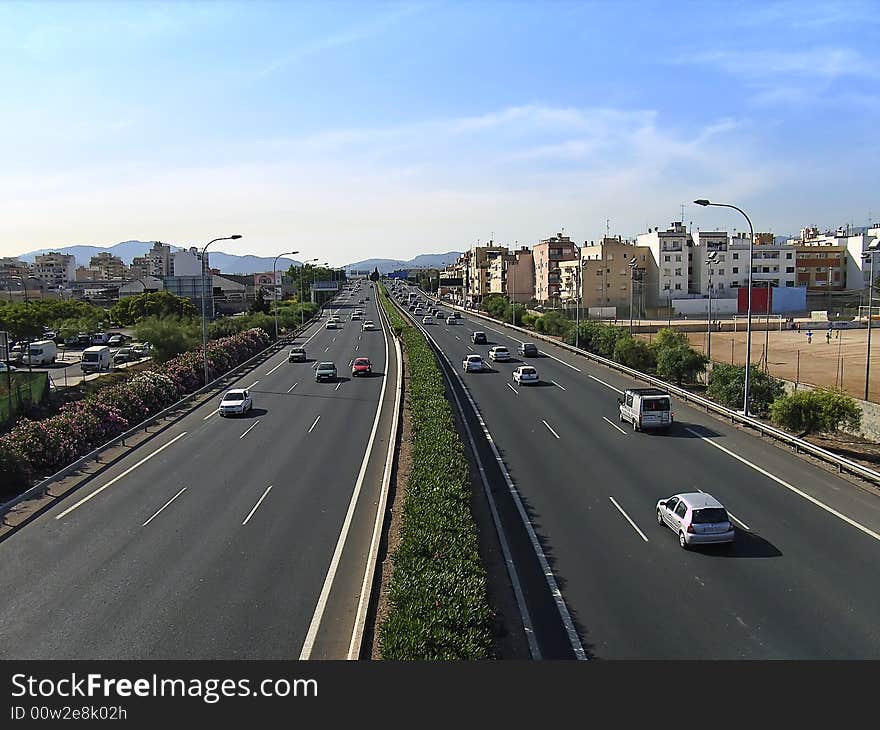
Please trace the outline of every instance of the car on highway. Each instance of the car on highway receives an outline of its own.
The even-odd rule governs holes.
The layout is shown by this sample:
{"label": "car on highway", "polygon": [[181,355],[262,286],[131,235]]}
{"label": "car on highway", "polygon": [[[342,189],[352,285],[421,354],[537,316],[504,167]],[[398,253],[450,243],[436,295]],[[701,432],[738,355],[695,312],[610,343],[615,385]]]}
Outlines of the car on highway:
{"label": "car on highway", "polygon": [[247,389],[231,389],[224,394],[218,410],[220,416],[224,417],[232,415],[242,415],[253,409],[253,400]]}
{"label": "car on highway", "polygon": [[539,382],[539,376],[537,370],[532,366],[525,365],[517,368],[513,371],[512,377],[518,386],[527,383],[535,383]]}
{"label": "car on highway", "polygon": [[511,358],[510,353],[507,347],[503,346],[493,346],[488,353],[489,359],[495,362],[508,362]]}
{"label": "car on highway", "polygon": [[331,319],[327,321],[325,325],[325,329],[335,329],[339,328],[338,326],[338,322],[337,322],[332,319]]}
{"label": "car on highway", "polygon": [[475,344],[487,344],[487,337],[485,332],[477,331],[472,334],[472,342]]}
{"label": "car on highway", "polygon": [[456,321],[454,317],[453,316],[450,316],[446,317],[445,322],[448,325],[455,325]]}
{"label": "car on highway", "polygon": [[517,349],[519,355],[525,357],[534,357],[538,355],[538,350],[537,346],[533,343],[528,343],[524,342],[519,345]]}
{"label": "car on highway", "polygon": [[705,492],[682,493],[659,501],[656,505],[656,515],[658,524],[669,528],[678,535],[680,546],[684,549],[700,544],[729,543],[735,541],[735,530],[732,520],[723,505],[713,496]]}
{"label": "car on highway", "polygon": [[633,388],[625,390],[623,398],[618,398],[619,408],[619,421],[630,423],[634,431],[657,429],[668,430],[674,422],[674,414],[671,408],[671,399],[669,394],[657,388]]}
{"label": "car on highway", "polygon": [[364,320],[362,327],[362,331],[372,331],[376,329],[375,325],[372,320]]}
{"label": "car on highway", "polygon": [[116,364],[126,363],[138,359],[131,347],[121,347],[113,356],[113,363]]}
{"label": "car on highway", "polygon": [[467,355],[462,362],[463,368],[465,372],[482,372],[485,368],[484,361],[480,355]]}
{"label": "car on highway", "polygon": [[359,321],[361,320],[361,316],[358,312],[354,312],[350,317],[351,321]]}
{"label": "car on highway", "polygon": [[456,311],[453,314],[453,315],[456,319],[460,319],[461,317],[461,316],[460,312]]}
{"label": "car on highway", "polygon": [[366,357],[359,357],[354,359],[352,366],[352,376],[354,377],[362,375],[368,376],[372,374],[372,365],[370,359]]}
{"label": "car on highway", "polygon": [[425,324],[432,324],[435,322],[430,314],[423,316],[422,323]]}
{"label": "car on highway", "polygon": [[289,351],[288,358],[288,362],[307,362],[307,356],[305,348],[302,346],[293,346]]}
{"label": "car on highway", "polygon": [[315,370],[315,381],[319,382],[323,380],[335,380],[337,377],[337,368],[333,362],[320,362]]}

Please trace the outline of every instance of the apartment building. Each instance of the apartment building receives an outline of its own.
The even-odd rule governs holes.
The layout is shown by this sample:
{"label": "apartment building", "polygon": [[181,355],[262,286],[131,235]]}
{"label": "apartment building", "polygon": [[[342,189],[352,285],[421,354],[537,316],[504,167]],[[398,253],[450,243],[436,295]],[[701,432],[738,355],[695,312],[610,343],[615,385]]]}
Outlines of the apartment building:
{"label": "apartment building", "polygon": [[534,263],[532,251],[525,246],[505,253],[490,254],[489,262],[490,293],[499,293],[511,300],[525,304],[534,298]]}
{"label": "apartment building", "polygon": [[452,301],[460,304],[463,300],[463,292],[464,288],[465,274],[467,267],[467,253],[460,255],[455,263],[449,265],[444,269],[439,272],[439,279],[438,296],[443,298],[447,297],[451,297]]}
{"label": "apartment building", "polygon": [[[656,289],[657,271],[650,249],[636,245],[635,241],[606,236],[598,242],[586,242],[581,249],[581,304],[582,308],[597,307],[614,307],[621,311],[629,312],[631,300],[635,310],[653,298],[652,290]],[[562,264],[564,275],[571,280],[577,268],[569,262]],[[629,265],[635,257],[635,268]],[[577,288],[570,285],[572,292]]]}
{"label": "apartment building", "polygon": [[[797,283],[795,247],[787,242],[779,244],[773,243],[762,244],[757,242],[758,234],[756,234],[756,242],[752,250],[752,275],[753,287],[769,286],[774,287],[795,287]],[[731,237],[729,247],[731,262],[748,262],[749,236],[744,233],[738,233]],[[739,286],[748,286],[748,272],[747,267],[740,267]]]}
{"label": "apartment building", "polygon": [[465,281],[465,296],[468,303],[476,305],[480,303],[484,297],[490,293],[490,274],[489,269],[490,259],[499,254],[508,252],[507,247],[495,245],[491,240],[488,246],[473,246],[467,253],[467,263]]}
{"label": "apartment building", "polygon": [[534,272],[535,299],[541,303],[559,303],[561,299],[561,272],[560,265],[565,261],[572,261],[577,258],[576,245],[569,237],[560,232],[551,238],[545,239],[533,247],[532,251]]}
{"label": "apartment building", "polygon": [[55,252],[37,255],[32,270],[32,275],[49,286],[58,287],[66,285],[75,280],[76,263],[74,256]]}
{"label": "apartment building", "polygon": [[92,280],[97,281],[107,281],[124,279],[126,274],[126,266],[120,258],[108,252],[101,252],[91,257],[89,267],[92,272]]}
{"label": "apartment building", "polygon": [[[190,250],[174,252],[171,258],[171,275],[178,277],[202,276],[202,252],[196,247],[190,247]],[[210,271],[209,256],[206,252],[205,257],[205,264]]]}
{"label": "apartment building", "polygon": [[20,287],[21,285],[19,278],[26,279],[30,274],[30,269],[28,264],[14,257],[2,257],[0,260],[0,287],[5,288]]}
{"label": "apartment building", "polygon": [[689,292],[692,272],[693,240],[682,222],[672,222],[669,228],[664,231],[655,228],[637,236],[636,244],[649,250],[651,255],[651,267],[657,270],[656,286],[649,286],[646,295],[646,306],[655,306],[666,303],[669,299],[687,296]]}
{"label": "apartment building", "polygon": [[[874,225],[865,228],[840,227],[834,231],[821,232],[815,227],[808,227],[801,229],[799,238],[788,241],[796,248],[797,254],[798,281],[803,277],[803,285],[814,286],[818,291],[829,288],[828,269],[831,268],[830,288],[856,290],[868,287],[869,271],[869,264],[862,259],[862,255],[874,241],[880,239],[880,226]],[[836,255],[839,250],[843,253],[842,259]],[[838,263],[840,270],[840,279],[837,278]]]}

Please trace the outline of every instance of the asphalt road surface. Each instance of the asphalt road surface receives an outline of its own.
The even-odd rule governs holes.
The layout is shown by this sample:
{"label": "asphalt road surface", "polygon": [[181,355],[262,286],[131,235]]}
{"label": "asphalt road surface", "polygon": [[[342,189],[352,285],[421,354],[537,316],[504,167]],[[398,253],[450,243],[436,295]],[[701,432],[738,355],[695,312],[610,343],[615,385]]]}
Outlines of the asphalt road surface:
{"label": "asphalt road surface", "polygon": [[[285,659],[301,657],[307,637],[309,657],[346,657],[375,519],[376,501],[388,449],[397,370],[395,349],[372,300],[364,307],[379,329],[363,333],[359,322],[349,322],[350,304],[339,305],[345,328],[327,331],[323,319],[296,341],[306,343],[309,363],[288,363],[286,348],[230,387],[249,387],[256,403],[253,411],[241,418],[220,418],[215,411],[220,399],[202,406],[86,484],[0,544],[0,657],[7,659]],[[313,367],[322,360],[334,360],[341,376],[337,382],[314,382]],[[374,377],[351,379],[349,363],[358,355],[372,358]],[[351,522],[346,541],[340,539],[344,524]],[[337,542],[344,546],[335,562]],[[373,449],[366,453],[374,430]]]}
{"label": "asphalt road surface", "polygon": [[[800,458],[674,400],[676,427],[666,435],[634,432],[618,420],[618,395],[635,382],[553,345],[537,341],[541,356],[524,360],[538,369],[541,385],[517,387],[510,376],[520,362],[492,364],[492,372],[464,374],[461,360],[474,352],[486,358],[492,344],[506,345],[513,353],[526,335],[464,313],[456,325],[437,323],[424,327],[461,375],[486,424],[524,504],[557,581],[587,657],[612,658],[823,659],[880,658],[880,570],[880,499]],[[726,506],[737,522],[736,544],[681,550],[676,535],[656,522],[656,500],[696,489],[711,493]],[[524,584],[544,656],[565,656],[546,601],[526,575]],[[489,344],[473,345],[470,337],[477,330],[487,332]],[[507,487],[496,481],[493,490],[502,495]],[[512,544],[516,542],[516,526],[510,526]]]}

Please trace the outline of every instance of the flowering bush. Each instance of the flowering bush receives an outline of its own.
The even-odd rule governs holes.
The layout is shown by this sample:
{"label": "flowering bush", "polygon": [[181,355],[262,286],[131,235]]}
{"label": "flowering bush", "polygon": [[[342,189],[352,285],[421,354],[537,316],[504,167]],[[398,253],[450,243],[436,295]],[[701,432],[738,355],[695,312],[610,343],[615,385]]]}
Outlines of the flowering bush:
{"label": "flowering bush", "polygon": [[[171,405],[185,395],[199,389],[204,383],[202,351],[198,349],[172,358],[158,369],[141,372],[123,383],[105,388],[89,398],[63,406],[57,415],[40,421],[21,419],[9,433],[0,438],[0,472],[3,476],[2,491],[7,494],[15,493],[26,487],[33,477],[46,476],[59,470],[154,414]],[[251,329],[207,344],[209,377],[215,378],[245,361],[267,347],[270,340],[266,331]]]}

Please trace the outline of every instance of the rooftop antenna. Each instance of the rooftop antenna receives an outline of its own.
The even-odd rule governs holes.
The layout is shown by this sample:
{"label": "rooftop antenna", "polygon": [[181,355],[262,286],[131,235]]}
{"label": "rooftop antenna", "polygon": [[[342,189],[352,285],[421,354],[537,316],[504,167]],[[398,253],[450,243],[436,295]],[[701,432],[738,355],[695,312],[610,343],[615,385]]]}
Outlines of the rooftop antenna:
{"label": "rooftop antenna", "polygon": [[610,238],[610,219],[606,219],[606,238]]}
{"label": "rooftop antenna", "polygon": [[680,220],[682,224],[683,224],[685,216],[685,204],[681,204],[681,216]]}

